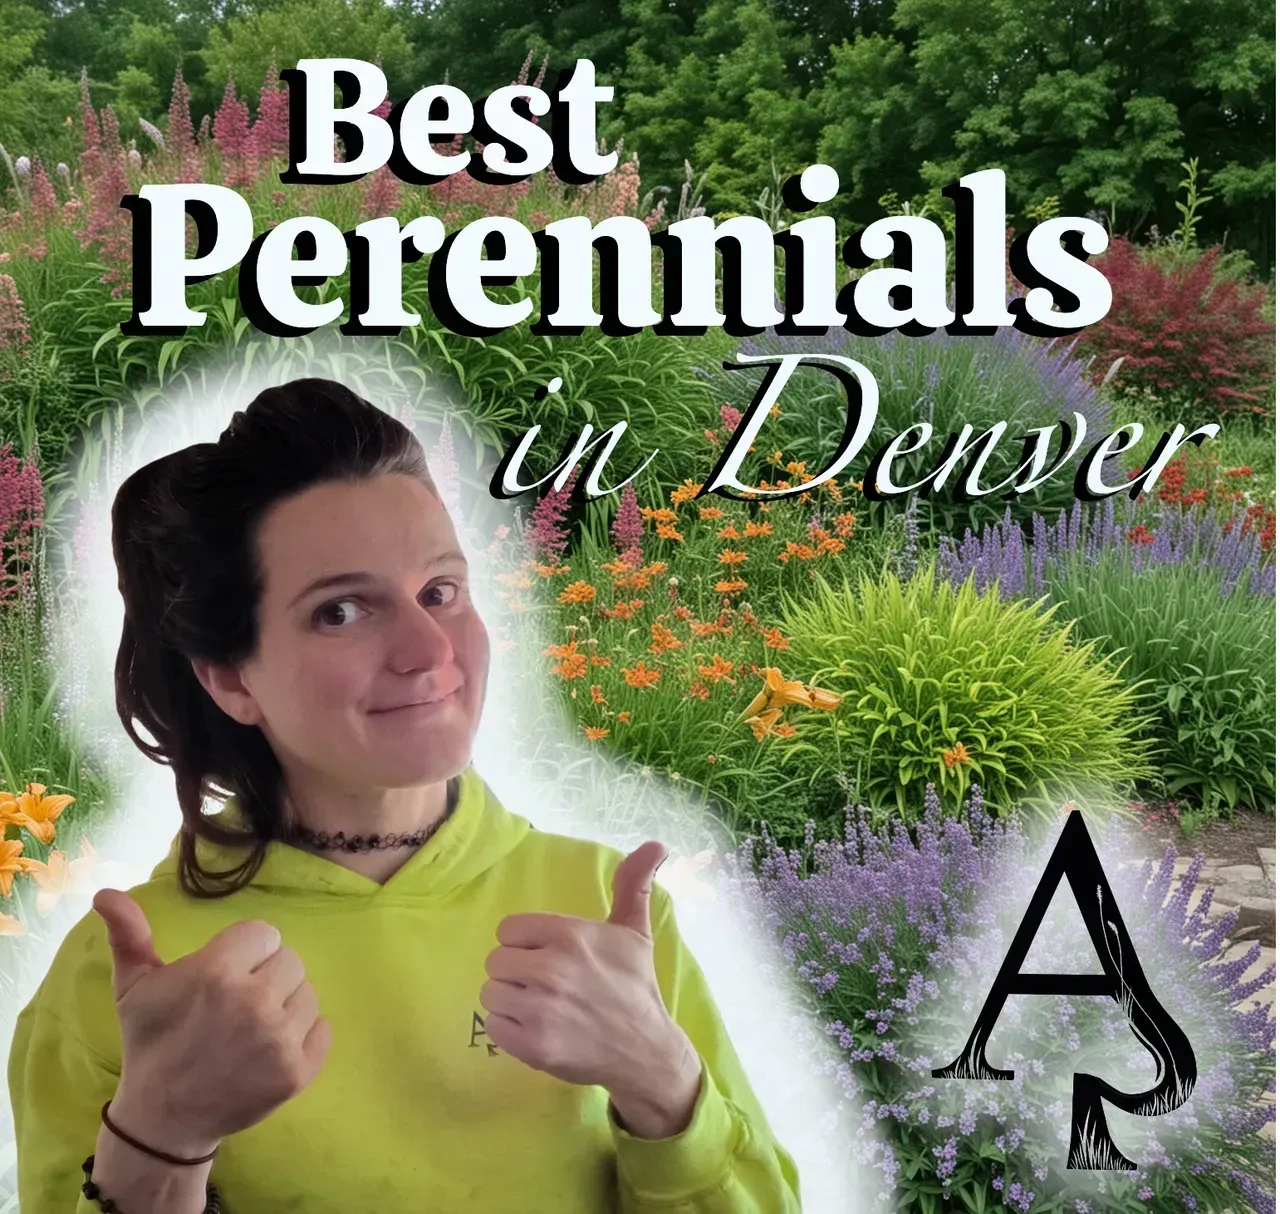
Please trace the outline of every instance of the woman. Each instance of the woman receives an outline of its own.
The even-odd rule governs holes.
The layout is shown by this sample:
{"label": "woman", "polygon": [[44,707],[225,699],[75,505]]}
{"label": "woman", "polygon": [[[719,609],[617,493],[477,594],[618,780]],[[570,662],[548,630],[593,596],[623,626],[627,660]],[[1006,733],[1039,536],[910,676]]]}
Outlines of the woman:
{"label": "woman", "polygon": [[[726,1034],[702,973],[678,934],[669,897],[652,879],[666,849],[652,841],[630,853],[537,829],[500,804],[469,761],[490,665],[488,636],[468,593],[468,566],[413,433],[336,382],[305,378],[262,392],[213,444],[196,444],[144,467],[123,483],[113,506],[113,544],[126,615],[116,666],[116,703],[127,733],[148,756],[172,766],[184,825],[149,881],[128,891],[103,890],[65,939],[36,995],[18,1018],[9,1064],[22,1214],[196,1214],[221,1207],[229,1214],[594,1213],[782,1214],[800,1209],[796,1164],[774,1138]],[[202,814],[205,795],[226,797],[221,813]]]}

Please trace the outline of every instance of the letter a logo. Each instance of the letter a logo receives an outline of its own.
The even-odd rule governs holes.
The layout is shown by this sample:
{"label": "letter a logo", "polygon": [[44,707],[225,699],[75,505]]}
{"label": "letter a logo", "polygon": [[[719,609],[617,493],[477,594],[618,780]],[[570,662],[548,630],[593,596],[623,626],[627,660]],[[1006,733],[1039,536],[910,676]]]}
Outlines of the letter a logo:
{"label": "letter a logo", "polygon": [[[1072,1125],[1067,1165],[1069,1169],[1128,1170],[1137,1167],[1121,1153],[1110,1136],[1103,1105],[1104,1099],[1122,1111],[1141,1116],[1160,1116],[1180,1107],[1191,1095],[1197,1080],[1196,1061],[1188,1038],[1156,998],[1149,987],[1080,812],[1072,810],[963,1052],[949,1066],[932,1070],[933,1078],[1012,1080],[1014,1071],[993,1069],[985,1058],[986,1043],[1010,994],[1108,995],[1121,1005],[1139,1042],[1155,1057],[1158,1069],[1154,1086],[1140,1093],[1124,1093],[1096,1076],[1084,1073],[1073,1074]],[[1067,879],[1104,972],[1100,975],[1070,974],[1023,974],[1021,966],[1064,874]]]}

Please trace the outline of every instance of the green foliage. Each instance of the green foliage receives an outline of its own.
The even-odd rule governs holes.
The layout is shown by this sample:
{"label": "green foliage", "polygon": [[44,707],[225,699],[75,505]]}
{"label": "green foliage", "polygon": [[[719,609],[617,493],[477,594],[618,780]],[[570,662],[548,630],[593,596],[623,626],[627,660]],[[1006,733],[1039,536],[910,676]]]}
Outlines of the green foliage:
{"label": "green foliage", "polygon": [[396,12],[381,0],[287,0],[281,3],[254,9],[212,28],[203,52],[210,82],[220,88],[234,75],[242,95],[252,87],[254,95],[273,57],[278,67],[290,66],[300,58],[351,57],[373,62],[379,58],[390,81],[406,70],[411,50]]}
{"label": "green foliage", "polygon": [[1276,770],[1275,599],[1250,593],[1246,575],[1224,599],[1221,569],[1197,567],[1192,559],[1175,566],[1154,566],[1135,572],[1125,553],[1111,550],[1094,563],[1077,553],[1045,577],[1052,597],[1075,622],[1078,633],[1125,662],[1127,677],[1146,683],[1144,707],[1154,715],[1158,770],[1168,794],[1187,797],[1211,812],[1246,804],[1255,808],[1274,806]]}
{"label": "green foliage", "polygon": [[[551,668],[550,685],[560,690],[545,711],[570,719],[576,727],[609,730],[597,744],[697,794],[738,838],[762,819],[778,839],[800,838],[808,816],[829,820],[835,802],[823,799],[828,790],[809,781],[809,759],[796,760],[784,732],[758,736],[740,716],[764,684],[762,670],[774,666],[791,682],[806,673],[793,662],[787,636],[777,634],[778,613],[787,594],[805,595],[816,577],[815,564],[851,576],[880,569],[893,559],[900,536],[897,528],[852,527],[839,550],[810,559],[778,560],[789,544],[818,542],[808,528],[813,513],[821,512],[830,525],[847,507],[833,499],[818,504],[781,499],[767,509],[718,499],[682,502],[674,513],[677,539],[660,537],[652,526],[643,540],[647,564],[631,572],[620,571],[603,515],[617,500],[592,503],[563,562],[532,573],[528,550],[512,536],[502,551],[500,583],[525,655],[524,668]],[[631,686],[623,674],[639,662],[659,674],[651,686]],[[781,725],[826,713],[796,704],[786,709]],[[568,587],[585,583],[594,589],[589,600],[565,592]],[[550,646],[572,641],[581,659],[557,653]],[[727,550],[747,554],[742,563],[720,563],[719,554]],[[641,506],[664,499],[639,494]],[[746,584],[736,589],[716,588],[734,580]],[[727,526],[735,527],[737,537],[720,535]],[[592,683],[600,687],[601,700],[589,693]]]}
{"label": "green foliage", "polygon": [[819,580],[804,601],[789,599],[783,617],[795,665],[821,686],[843,694],[847,701],[829,718],[799,721],[797,742],[817,761],[825,754],[856,776],[856,795],[869,806],[908,817],[930,781],[959,809],[966,788],[976,781],[995,808],[1054,814],[1065,798],[1074,797],[1090,809],[1115,808],[1110,789],[1146,771],[1149,743],[1142,741],[1136,693],[1093,642],[1077,643],[1069,623],[1060,624],[1026,603],[1002,603],[997,593],[977,594],[971,578],[956,591],[925,566],[904,584],[894,577],[860,578],[856,586]]}

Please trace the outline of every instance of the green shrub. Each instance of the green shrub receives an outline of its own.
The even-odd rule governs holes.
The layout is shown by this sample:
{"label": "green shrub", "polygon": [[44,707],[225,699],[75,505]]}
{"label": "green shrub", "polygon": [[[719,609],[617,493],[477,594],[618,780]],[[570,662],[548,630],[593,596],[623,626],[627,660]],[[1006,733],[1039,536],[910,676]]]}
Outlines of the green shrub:
{"label": "green shrub", "polygon": [[1128,677],[1146,682],[1145,694],[1155,718],[1156,760],[1167,794],[1190,797],[1208,811],[1231,810],[1241,803],[1256,808],[1274,806],[1276,781],[1276,646],[1274,594],[1253,594],[1249,577],[1241,577],[1224,596],[1222,570],[1193,564],[1135,566],[1123,550],[1108,550],[1090,564],[1079,553],[1045,574],[1052,596],[1076,622],[1076,630],[1125,662]]}
{"label": "green shrub", "polygon": [[1058,623],[1029,603],[1002,603],[997,593],[977,594],[971,579],[957,589],[935,577],[931,562],[905,583],[890,575],[861,578],[856,590],[846,581],[838,588],[821,578],[805,602],[787,600],[782,628],[791,636],[792,669],[845,697],[835,713],[797,720],[796,746],[821,762],[856,772],[854,793],[873,808],[893,808],[905,818],[931,780],[958,809],[968,785],[980,782],[992,806],[1005,813],[1024,801],[1027,810],[1051,813],[1067,797],[1077,798],[1084,809],[1116,808],[1115,786],[1146,771],[1149,743],[1142,740],[1137,693],[1092,643],[1076,644],[1070,625]]}

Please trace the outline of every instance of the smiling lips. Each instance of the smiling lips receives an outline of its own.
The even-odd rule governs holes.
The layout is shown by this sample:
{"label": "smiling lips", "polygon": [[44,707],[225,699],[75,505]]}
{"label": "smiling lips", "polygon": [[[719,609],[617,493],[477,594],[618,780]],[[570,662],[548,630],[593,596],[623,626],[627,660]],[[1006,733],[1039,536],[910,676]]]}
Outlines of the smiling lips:
{"label": "smiling lips", "polygon": [[414,701],[382,709],[371,710],[372,715],[385,715],[393,713],[428,713],[439,710],[444,704],[451,703],[463,684],[460,678],[458,684],[448,691],[431,699]]}

